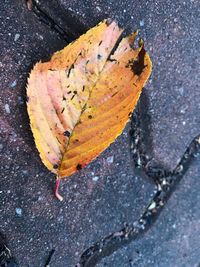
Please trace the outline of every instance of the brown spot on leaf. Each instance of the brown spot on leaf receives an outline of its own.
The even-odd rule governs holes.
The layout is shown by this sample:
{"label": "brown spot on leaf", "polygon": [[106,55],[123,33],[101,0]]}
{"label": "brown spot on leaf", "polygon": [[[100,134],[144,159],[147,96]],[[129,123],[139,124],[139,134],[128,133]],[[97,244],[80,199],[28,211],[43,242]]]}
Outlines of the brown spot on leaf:
{"label": "brown spot on leaf", "polygon": [[117,62],[117,60],[112,58],[108,58],[109,61],[112,62]]}
{"label": "brown spot on leaf", "polygon": [[69,69],[67,73],[67,77],[69,77],[71,72],[74,68],[74,64],[72,64]]}
{"label": "brown spot on leaf", "polygon": [[145,65],[144,64],[144,60],[146,52],[144,48],[144,46],[143,44],[140,51],[139,51],[137,60],[132,61],[130,60],[126,67],[131,67],[132,70],[134,74],[140,76],[143,71],[143,69],[147,66]]}
{"label": "brown spot on leaf", "polygon": [[60,140],[56,137],[57,140],[59,144],[61,144]]}
{"label": "brown spot on leaf", "polygon": [[81,164],[77,164],[76,168],[77,170],[81,170],[82,169],[82,165]]}
{"label": "brown spot on leaf", "polygon": [[110,97],[114,97],[118,92],[116,92]]}

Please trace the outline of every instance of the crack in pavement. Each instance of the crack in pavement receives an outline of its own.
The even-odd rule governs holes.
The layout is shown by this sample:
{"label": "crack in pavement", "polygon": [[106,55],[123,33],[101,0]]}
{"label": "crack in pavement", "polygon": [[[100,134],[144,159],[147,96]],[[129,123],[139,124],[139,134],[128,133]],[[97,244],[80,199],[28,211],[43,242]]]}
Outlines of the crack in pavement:
{"label": "crack in pavement", "polygon": [[5,236],[0,233],[0,266],[3,267],[19,267],[7,246],[7,241],[5,237]]}
{"label": "crack in pavement", "polygon": [[168,200],[174,191],[193,161],[200,156],[200,134],[194,138],[188,147],[177,165],[173,171],[167,170],[161,167],[152,169],[151,167],[148,167],[148,160],[143,149],[141,149],[141,133],[142,133],[140,117],[137,111],[133,113],[132,121],[131,140],[132,138],[131,151],[134,162],[135,168],[145,173],[149,178],[153,180],[156,185],[153,198],[147,206],[140,218],[131,224],[125,226],[124,228],[105,237],[84,251],[80,258],[80,261],[74,266],[79,267],[90,267],[94,266],[105,257],[110,255],[120,248],[136,239],[141,238],[153,225],[166,204]]}
{"label": "crack in pavement", "polygon": [[[30,6],[30,2],[26,0],[28,9],[34,13],[40,21],[56,32],[60,37],[68,43],[71,42],[77,38],[89,28],[74,16],[74,13],[69,10],[64,10],[64,12],[60,9],[60,5],[55,1],[50,3],[50,9],[54,9],[57,14],[56,20],[48,14],[48,10],[45,10],[40,2],[41,1],[32,0]],[[59,14],[61,17],[61,19],[59,19]],[[61,15],[65,12],[64,16]],[[48,2],[47,5],[48,7]]]}

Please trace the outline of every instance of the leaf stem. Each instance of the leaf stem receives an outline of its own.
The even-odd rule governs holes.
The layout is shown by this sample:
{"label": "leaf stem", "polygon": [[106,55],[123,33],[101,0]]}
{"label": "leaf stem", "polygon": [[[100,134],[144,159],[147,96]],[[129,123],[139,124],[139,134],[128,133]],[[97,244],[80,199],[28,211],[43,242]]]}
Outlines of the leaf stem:
{"label": "leaf stem", "polygon": [[54,189],[54,193],[56,198],[61,201],[63,201],[63,197],[60,195],[58,191],[59,191],[59,188],[61,179],[57,176],[55,185]]}

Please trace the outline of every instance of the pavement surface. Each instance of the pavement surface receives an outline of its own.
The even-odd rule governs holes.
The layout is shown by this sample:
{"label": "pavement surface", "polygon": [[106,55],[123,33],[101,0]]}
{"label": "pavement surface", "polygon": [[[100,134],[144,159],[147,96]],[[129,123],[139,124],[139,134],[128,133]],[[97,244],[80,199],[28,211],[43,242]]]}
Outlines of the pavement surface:
{"label": "pavement surface", "polygon": [[[26,110],[25,97],[25,90],[28,74],[35,63],[41,59],[46,61],[53,52],[63,48],[67,43],[55,31],[39,20],[37,16],[27,9],[25,2],[20,0],[3,0],[0,9],[0,70],[0,161],[0,231],[7,236],[9,246],[16,257],[20,267],[43,267],[51,248],[56,249],[50,266],[57,267],[71,267],[77,263],[83,251],[102,237],[121,228],[126,223],[131,223],[138,218],[151,198],[154,188],[152,182],[135,175],[129,150],[129,135],[130,125],[128,125],[121,136],[97,159],[85,168],[62,183],[61,190],[65,200],[61,204],[53,197],[52,188],[54,177],[42,164],[34,144]],[[49,2],[39,1],[44,10],[59,24],[66,25],[81,33],[85,30],[74,23],[68,13],[72,12],[77,20],[90,28],[104,18],[110,17],[116,19],[121,25],[133,30],[139,28],[153,62],[153,70],[151,78],[142,97],[148,98],[148,105],[142,105],[148,114],[152,144],[150,154],[152,166],[163,165],[170,169],[174,168],[190,142],[200,131],[200,47],[199,14],[200,4],[198,0],[124,1],[103,0],[93,1],[62,0]],[[188,171],[155,224],[142,238],[122,248],[98,263],[98,267],[148,267],[198,267],[200,263],[200,183],[199,179],[200,163],[198,159],[191,164]]]}

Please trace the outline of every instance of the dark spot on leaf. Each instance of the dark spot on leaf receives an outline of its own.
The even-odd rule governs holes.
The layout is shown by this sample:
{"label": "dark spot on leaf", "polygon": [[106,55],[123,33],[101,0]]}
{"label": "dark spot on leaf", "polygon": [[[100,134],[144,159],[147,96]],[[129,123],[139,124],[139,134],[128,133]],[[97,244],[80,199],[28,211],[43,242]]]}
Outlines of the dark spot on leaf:
{"label": "dark spot on leaf", "polygon": [[72,101],[75,96],[74,94],[71,98]]}
{"label": "dark spot on leaf", "polygon": [[70,91],[66,94],[70,94],[72,92]]}
{"label": "dark spot on leaf", "polygon": [[99,61],[102,57],[102,55],[98,54],[97,57]]}
{"label": "dark spot on leaf", "polygon": [[69,77],[71,72],[74,68],[74,64],[72,64],[69,69],[67,73],[67,77]]}
{"label": "dark spot on leaf", "polygon": [[73,91],[74,94],[77,94],[77,91]]}
{"label": "dark spot on leaf", "polygon": [[64,112],[65,108],[64,106],[61,112],[62,114]]}
{"label": "dark spot on leaf", "polygon": [[117,62],[117,60],[112,58],[107,59],[112,62]]}
{"label": "dark spot on leaf", "polygon": [[88,118],[91,119],[92,119],[92,115],[88,115]]}
{"label": "dark spot on leaf", "polygon": [[54,164],[53,167],[54,169],[58,169],[59,166],[56,164]]}
{"label": "dark spot on leaf", "polygon": [[116,92],[110,97],[114,97],[118,92]]}
{"label": "dark spot on leaf", "polygon": [[60,140],[56,137],[56,138],[59,144],[60,143],[61,144]]}
{"label": "dark spot on leaf", "polygon": [[137,60],[131,61],[129,61],[129,65],[128,63],[127,67],[131,67],[132,70],[134,74],[139,76],[142,73],[143,69],[147,66],[145,65],[144,65],[145,51],[144,46],[142,46],[140,52],[139,52]]}
{"label": "dark spot on leaf", "polygon": [[102,39],[99,43],[99,47],[102,43]]}
{"label": "dark spot on leaf", "polygon": [[70,137],[70,132],[68,131],[66,131],[62,134],[65,136]]}
{"label": "dark spot on leaf", "polygon": [[26,96],[26,102],[29,102],[29,98],[30,97]]}
{"label": "dark spot on leaf", "polygon": [[64,95],[63,97],[63,101],[67,100],[66,99]]}
{"label": "dark spot on leaf", "polygon": [[82,89],[83,93],[85,89],[85,84]]}
{"label": "dark spot on leaf", "polygon": [[81,164],[77,164],[76,168],[77,170],[81,170],[82,169],[82,165]]}
{"label": "dark spot on leaf", "polygon": [[89,62],[89,61],[88,59],[86,62],[86,66]]}

